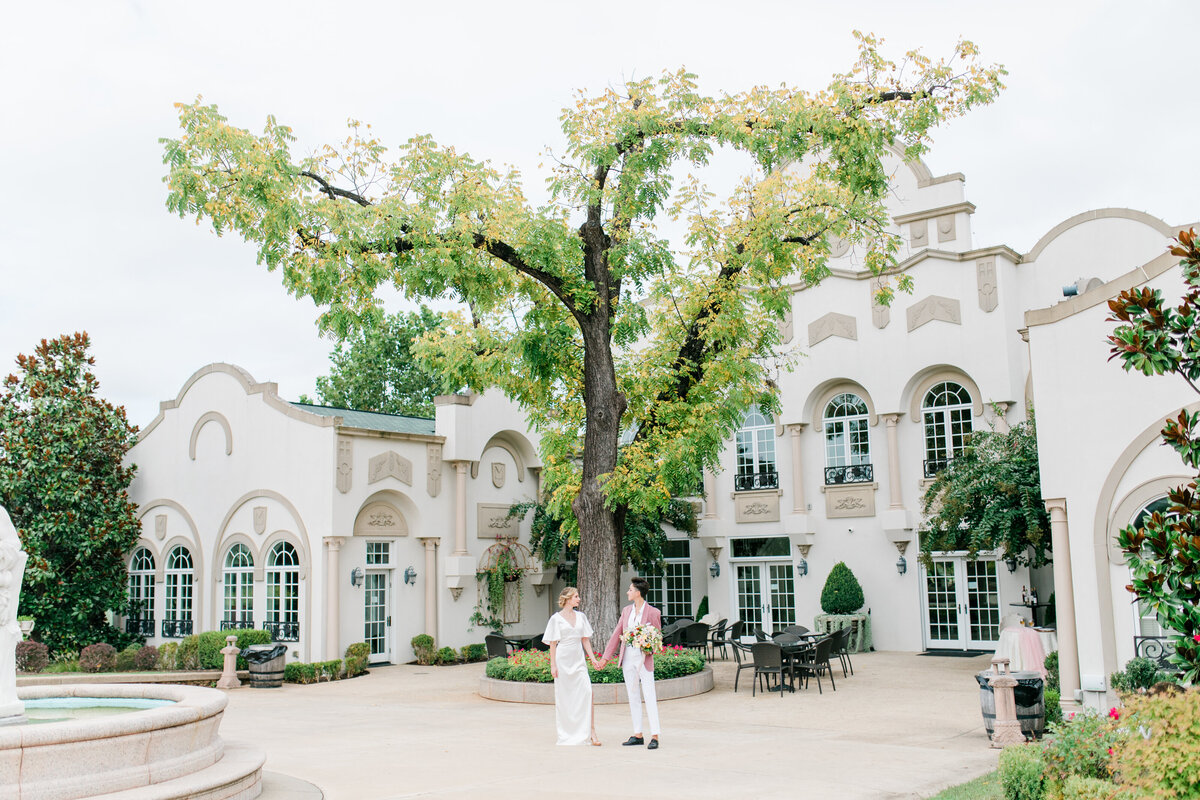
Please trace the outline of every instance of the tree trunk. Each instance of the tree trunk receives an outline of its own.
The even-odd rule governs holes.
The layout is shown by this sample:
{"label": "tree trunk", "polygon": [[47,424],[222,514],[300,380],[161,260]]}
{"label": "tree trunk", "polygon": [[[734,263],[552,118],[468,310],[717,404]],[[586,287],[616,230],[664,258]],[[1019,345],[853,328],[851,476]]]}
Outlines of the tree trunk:
{"label": "tree trunk", "polygon": [[621,417],[626,407],[625,397],[617,390],[607,312],[601,311],[584,319],[581,327],[585,343],[584,368],[584,387],[586,419],[581,488],[573,506],[580,530],[578,580],[583,609],[593,624],[597,646],[601,650],[617,624],[621,597],[620,587],[622,515],[606,508],[600,477],[612,472],[616,464]]}

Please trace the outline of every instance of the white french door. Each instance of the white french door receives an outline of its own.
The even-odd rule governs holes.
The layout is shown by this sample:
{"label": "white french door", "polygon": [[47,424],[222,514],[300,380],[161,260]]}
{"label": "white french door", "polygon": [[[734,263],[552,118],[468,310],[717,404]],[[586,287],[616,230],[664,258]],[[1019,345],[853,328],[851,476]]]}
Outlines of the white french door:
{"label": "white french door", "polygon": [[926,640],[928,649],[993,649],[999,639],[1001,610],[996,559],[968,560],[965,555],[942,555],[934,557],[931,566],[923,569],[924,577],[923,607],[926,623]]}
{"label": "white french door", "polygon": [[793,568],[790,561],[781,562],[736,563],[734,567],[740,618],[745,624],[747,635],[760,626],[768,635],[777,632],[787,626],[796,624]]}
{"label": "white french door", "polygon": [[370,647],[370,664],[392,662],[392,644],[390,608],[391,570],[367,571],[364,583],[364,617],[365,621],[364,640]]}

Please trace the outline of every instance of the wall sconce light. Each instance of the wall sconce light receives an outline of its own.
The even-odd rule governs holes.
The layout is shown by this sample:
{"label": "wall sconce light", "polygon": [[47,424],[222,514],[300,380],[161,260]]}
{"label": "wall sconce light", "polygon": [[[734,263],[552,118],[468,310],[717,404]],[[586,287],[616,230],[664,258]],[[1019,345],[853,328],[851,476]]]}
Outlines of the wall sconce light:
{"label": "wall sconce light", "polygon": [[1009,572],[1014,573],[1018,567],[1016,556],[1009,554],[1004,560]]}
{"label": "wall sconce light", "polygon": [[356,567],[351,570],[351,585],[355,587],[362,585],[364,580],[364,571],[360,568]]}
{"label": "wall sconce light", "polygon": [[406,568],[403,574],[404,583],[407,585],[415,585],[417,578],[417,574],[415,569],[412,565]]}
{"label": "wall sconce light", "polygon": [[802,556],[799,561],[796,565],[796,569],[799,577],[805,577],[808,573],[808,565],[806,560]]}
{"label": "wall sconce light", "polygon": [[903,576],[907,571],[907,563],[905,558],[902,554],[896,563],[896,567],[899,574]]}
{"label": "wall sconce light", "polygon": [[714,560],[710,566],[709,569],[710,576],[715,579],[720,576],[720,566],[718,562]]}

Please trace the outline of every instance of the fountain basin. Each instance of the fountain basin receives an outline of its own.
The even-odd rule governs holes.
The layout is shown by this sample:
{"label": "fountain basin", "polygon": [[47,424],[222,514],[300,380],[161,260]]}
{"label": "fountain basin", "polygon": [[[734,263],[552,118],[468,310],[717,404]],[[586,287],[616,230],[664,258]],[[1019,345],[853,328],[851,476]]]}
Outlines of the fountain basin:
{"label": "fountain basin", "polygon": [[221,760],[225,746],[217,732],[227,700],[223,693],[209,688],[174,685],[92,684],[26,687],[18,692],[21,700],[36,705],[51,698],[73,699],[94,705],[95,699],[133,701],[133,706],[149,701],[168,701],[158,706],[112,715],[69,719],[47,724],[22,724],[0,727],[0,797],[38,798],[42,800],[72,800],[169,782],[207,769]]}

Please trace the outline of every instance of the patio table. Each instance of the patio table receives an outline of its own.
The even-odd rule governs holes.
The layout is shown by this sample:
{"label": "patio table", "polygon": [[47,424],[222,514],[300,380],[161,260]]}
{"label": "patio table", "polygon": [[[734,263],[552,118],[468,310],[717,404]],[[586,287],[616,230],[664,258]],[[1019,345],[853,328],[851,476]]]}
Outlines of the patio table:
{"label": "patio table", "polygon": [[510,634],[503,637],[506,644],[517,649],[531,649],[533,640],[543,634],[537,633],[526,635]]}

